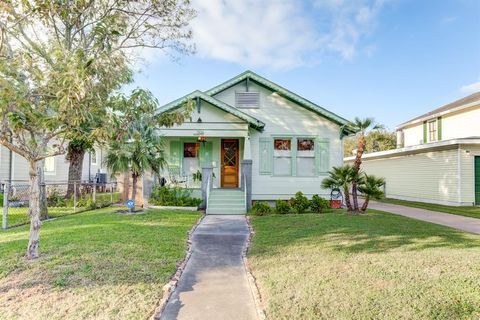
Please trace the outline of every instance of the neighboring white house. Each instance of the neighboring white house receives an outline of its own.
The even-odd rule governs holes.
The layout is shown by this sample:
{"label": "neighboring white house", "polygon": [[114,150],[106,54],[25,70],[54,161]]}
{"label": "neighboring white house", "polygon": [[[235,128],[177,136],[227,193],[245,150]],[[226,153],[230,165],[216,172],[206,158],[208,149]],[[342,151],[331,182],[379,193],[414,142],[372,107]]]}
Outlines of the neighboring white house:
{"label": "neighboring white house", "polygon": [[[17,183],[27,182],[29,178],[28,173],[28,164],[24,158],[12,152],[3,146],[0,146],[0,183],[10,180]],[[82,174],[82,181],[93,181],[98,173],[107,173],[105,166],[102,164],[106,152],[97,147],[92,151],[86,153],[84,158]],[[65,183],[68,179],[68,172],[69,164],[64,155],[46,158],[44,164],[46,182],[61,182]]]}
{"label": "neighboring white house", "polygon": [[[386,181],[385,191],[387,197],[399,199],[462,206],[480,205],[480,91],[427,113],[401,124],[397,128],[397,149],[393,150],[364,154],[362,168],[368,174],[384,177]],[[353,157],[347,157],[344,161],[348,163],[353,161]]]}
{"label": "neighboring white house", "polygon": [[240,192],[248,193],[248,204],[253,200],[266,200],[287,199],[293,196],[298,190],[309,196],[319,194],[328,197],[330,190],[321,190],[320,183],[332,166],[341,165],[343,160],[343,147],[342,138],[352,132],[345,119],[250,71],[247,71],[205,92],[195,91],[160,108],[158,112],[167,112],[182,108],[187,101],[195,101],[195,108],[190,119],[181,125],[170,128],[161,128],[161,134],[165,136],[169,166],[164,175],[168,179],[172,176],[177,176],[186,181],[184,185],[190,188],[200,188],[200,182],[194,180],[194,174],[212,166],[214,177],[211,181],[212,193],[217,194],[224,190],[224,194],[234,197],[236,188],[240,197]]}

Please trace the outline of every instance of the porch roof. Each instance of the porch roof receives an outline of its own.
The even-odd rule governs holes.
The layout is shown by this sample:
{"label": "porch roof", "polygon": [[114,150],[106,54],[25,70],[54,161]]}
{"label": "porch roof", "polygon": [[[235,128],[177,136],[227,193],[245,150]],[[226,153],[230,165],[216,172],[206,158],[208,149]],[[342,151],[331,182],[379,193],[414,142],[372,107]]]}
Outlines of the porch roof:
{"label": "porch roof", "polygon": [[252,127],[260,131],[262,131],[265,125],[263,122],[250,115],[247,114],[238,109],[231,106],[221,101],[198,90],[193,92],[169,103],[161,107],[156,112],[161,113],[172,111],[181,107],[189,100],[199,99],[211,104],[212,105],[241,119],[245,121]]}

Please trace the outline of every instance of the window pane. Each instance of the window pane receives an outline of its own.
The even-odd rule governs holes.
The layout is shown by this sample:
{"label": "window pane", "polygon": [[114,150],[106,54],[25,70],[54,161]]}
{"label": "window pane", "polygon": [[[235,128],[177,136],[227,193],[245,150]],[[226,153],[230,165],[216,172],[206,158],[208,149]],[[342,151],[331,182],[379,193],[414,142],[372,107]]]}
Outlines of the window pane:
{"label": "window pane", "polygon": [[274,146],[275,150],[284,151],[290,151],[291,149],[291,140],[289,139],[275,139],[274,142]]}
{"label": "window pane", "polygon": [[45,158],[44,165],[44,171],[47,172],[55,172],[55,157],[47,157],[49,158]]}
{"label": "window pane", "polygon": [[291,175],[291,158],[285,157],[275,157],[274,160],[274,175]]}
{"label": "window pane", "polygon": [[313,176],[314,174],[315,167],[314,162],[315,157],[301,157],[297,158],[297,176]]}
{"label": "window pane", "polygon": [[184,143],[184,158],[198,158],[199,144],[197,143]]}
{"label": "window pane", "polygon": [[298,151],[313,151],[314,149],[314,140],[312,139],[298,139],[297,148]]}

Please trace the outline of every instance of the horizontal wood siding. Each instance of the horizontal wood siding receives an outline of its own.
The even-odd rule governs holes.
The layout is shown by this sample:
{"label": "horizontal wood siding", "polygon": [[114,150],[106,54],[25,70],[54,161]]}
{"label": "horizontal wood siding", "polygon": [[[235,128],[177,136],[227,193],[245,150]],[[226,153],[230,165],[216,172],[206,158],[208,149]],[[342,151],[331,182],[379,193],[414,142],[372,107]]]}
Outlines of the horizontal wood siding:
{"label": "horizontal wood siding", "polygon": [[448,150],[422,153],[411,155],[380,159],[364,159],[362,165],[363,170],[368,174],[372,174],[386,179],[386,193],[387,197],[411,200],[416,200],[428,202],[446,203],[453,204],[459,203],[458,182],[458,149],[450,149]]}
{"label": "horizontal wood siding", "polygon": [[[252,174],[252,199],[260,200],[288,199],[298,191],[301,191],[310,197],[314,194],[319,194],[329,198],[329,190],[322,190],[320,186],[321,182],[326,176],[326,172],[333,166],[341,165],[343,160],[343,150],[340,138],[340,126],[302,107],[298,106],[292,102],[251,82],[250,91],[260,92],[261,98],[261,106],[256,109],[242,109],[242,111],[251,115],[265,123],[265,129],[262,133],[250,128],[252,157],[253,161]],[[323,160],[328,162],[328,166],[320,168],[320,164],[316,164],[319,171],[325,171],[316,176],[308,177],[291,176],[286,177],[274,176],[265,173],[268,169],[269,164],[260,159],[260,140],[270,139],[274,136],[300,136],[304,135],[317,139],[315,148],[320,148],[320,141],[328,141],[328,143],[323,143],[322,146],[329,149],[328,155],[322,156]],[[244,90],[245,84],[239,84],[214,96],[214,97],[229,104],[235,105],[235,91]]]}

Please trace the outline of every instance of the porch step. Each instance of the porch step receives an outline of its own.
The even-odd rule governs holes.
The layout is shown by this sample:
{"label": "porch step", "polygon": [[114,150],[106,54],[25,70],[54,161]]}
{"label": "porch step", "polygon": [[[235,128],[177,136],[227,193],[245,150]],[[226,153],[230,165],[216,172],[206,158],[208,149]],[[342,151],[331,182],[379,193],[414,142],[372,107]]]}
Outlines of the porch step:
{"label": "porch step", "polygon": [[213,189],[210,191],[209,200],[206,212],[208,214],[246,214],[245,201],[245,197],[244,192],[238,189]]}

